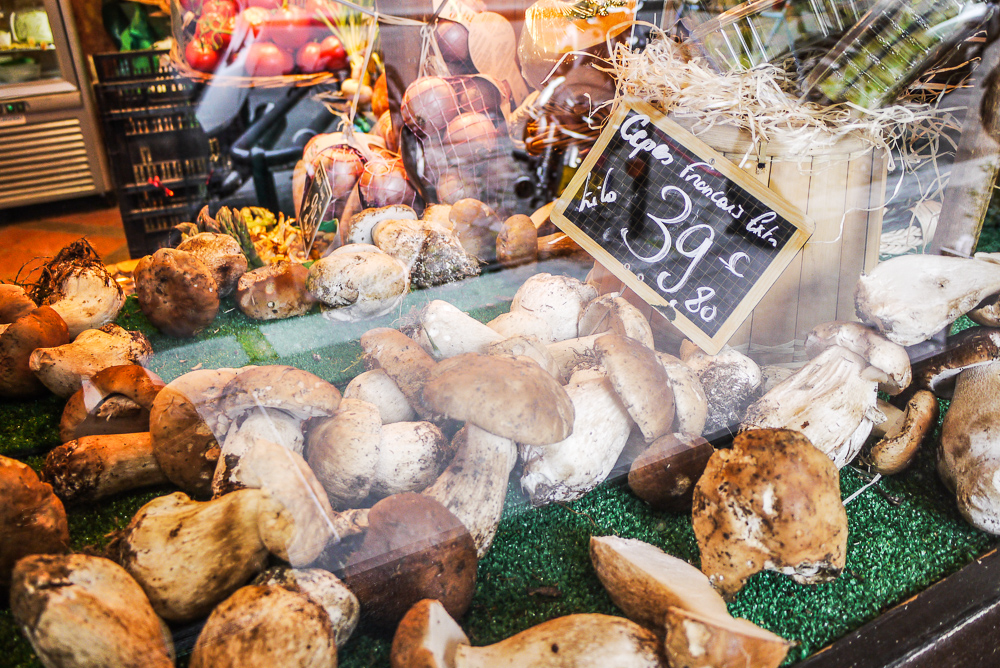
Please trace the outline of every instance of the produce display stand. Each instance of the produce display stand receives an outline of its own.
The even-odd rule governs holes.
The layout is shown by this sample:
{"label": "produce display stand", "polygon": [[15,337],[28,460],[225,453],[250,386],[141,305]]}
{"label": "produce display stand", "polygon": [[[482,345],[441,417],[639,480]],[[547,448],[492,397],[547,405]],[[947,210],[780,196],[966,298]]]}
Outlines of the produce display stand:
{"label": "produce display stand", "polygon": [[[202,276],[223,275],[225,267],[208,270],[195,253],[159,251],[156,259],[142,259],[135,277],[139,296],[130,294],[113,322],[146,338],[153,352],[143,364],[167,384],[203,369],[233,375],[211,390],[219,395],[203,404],[186,398],[199,429],[202,424],[223,449],[207,490],[215,501],[240,495],[254,499],[253,539],[261,543],[250,577],[270,566],[318,566],[354,585],[377,568],[370,563],[386,560],[389,548],[365,561],[364,541],[370,536],[367,511],[379,493],[363,491],[352,506],[345,502],[327,514],[329,491],[307,463],[309,440],[329,422],[352,409],[329,385],[341,392],[369,366],[386,366],[362,339],[377,330],[403,339],[423,361],[421,383],[451,367],[443,349],[460,336],[457,326],[435,324],[428,311],[443,306],[466,313],[481,324],[518,309],[519,290],[529,281],[549,274],[577,287],[609,297],[631,287],[627,297],[650,328],[649,341],[684,356],[680,332],[706,349],[719,342],[711,338],[715,305],[703,306],[702,291],[721,294],[734,314],[754,313],[729,341],[765,364],[792,367],[805,361],[804,346],[788,347],[790,341],[801,343],[815,324],[837,319],[851,319],[855,313],[855,282],[877,265],[878,238],[884,227],[885,203],[894,196],[888,165],[894,156],[841,140],[802,155],[777,141],[767,145],[756,144],[748,131],[720,125],[698,137],[645,102],[622,94],[601,75],[585,74],[561,61],[554,68],[595,96],[608,95],[617,104],[607,112],[613,120],[602,129],[589,127],[582,135],[571,122],[557,159],[554,150],[525,160],[531,147],[505,133],[510,127],[558,125],[574,115],[566,109],[589,106],[557,88],[545,91],[559,102],[520,118],[511,100],[526,92],[530,77],[514,66],[506,29],[521,31],[526,9],[536,4],[525,0],[513,3],[487,2],[477,14],[495,10],[500,19],[489,18],[498,38],[489,44],[506,60],[487,71],[471,54],[468,61],[484,72],[427,74],[437,43],[430,47],[428,22],[436,22],[440,12],[463,8],[428,1],[376,0],[375,10],[391,19],[379,26],[386,78],[386,107],[403,155],[390,155],[386,136],[359,138],[360,132],[319,134],[303,146],[265,150],[257,146],[287,111],[314,86],[341,75],[329,72],[271,77],[237,77],[188,71],[189,78],[177,78],[174,69],[189,70],[178,51],[95,58],[109,138],[123,136],[116,163],[126,229],[142,224],[146,240],[130,234],[129,247],[137,255],[152,251],[172,229],[175,222],[183,223],[176,231],[187,243],[205,231],[222,238],[242,266],[240,274],[265,253],[250,238],[251,230],[266,213],[259,209],[194,211],[192,203],[205,196],[205,180],[219,152],[205,153],[207,139],[192,119],[192,94],[204,85],[245,89],[295,89],[235,142],[233,156],[253,169],[259,203],[274,208],[278,198],[269,168],[289,162],[305,151],[295,180],[299,227],[274,245],[293,237],[305,248],[304,239],[321,230],[334,238],[330,254],[318,252],[307,267],[295,267],[301,285],[289,290],[306,303],[303,315],[271,320],[255,319],[250,313],[261,304],[247,298],[243,287],[230,298],[209,294],[216,308],[199,328],[183,332],[190,316],[204,313],[189,305],[168,316],[149,305],[180,283],[185,295],[195,293]],[[945,399],[935,399],[942,411],[911,464],[900,473],[876,477],[866,456],[836,470],[829,460],[836,456],[820,451],[827,490],[839,484],[833,506],[845,508],[846,566],[835,566],[830,546],[826,563],[808,562],[804,567],[832,571],[835,576],[815,584],[798,584],[785,574],[799,566],[770,565],[750,576],[725,604],[728,613],[789,641],[783,665],[807,668],[934,668],[954,665],[972,668],[996,665],[1000,649],[994,631],[1000,621],[1000,539],[967,523],[937,471],[942,425],[950,403]],[[633,458],[655,438],[645,437],[618,388],[606,390],[622,417],[621,453],[609,474],[586,493],[553,503],[530,487],[523,476],[533,462],[523,453],[537,441],[494,436],[467,416],[468,430],[460,437],[458,421],[444,410],[429,407],[432,400],[422,384],[407,409],[447,436],[441,439],[451,450],[435,477],[458,460],[454,452],[471,442],[476,430],[507,445],[500,455],[514,462],[501,476],[482,485],[498,488],[496,535],[477,559],[471,604],[457,620],[472,646],[490,645],[555,618],[585,613],[624,617],[627,611],[602,582],[592,558],[592,537],[613,536],[640,540],[696,567],[709,559],[706,547],[699,548],[698,507],[682,511],[654,510],[628,480]],[[253,428],[240,435],[242,423],[258,417],[277,435],[284,416],[263,409],[272,385],[239,388],[240,375],[280,365],[313,374],[327,399],[335,395],[336,405],[328,411],[318,402],[307,407],[311,412],[295,426],[307,449],[295,459],[267,435],[260,437],[298,467],[294,470],[303,484],[290,486],[311,500],[301,505],[322,518],[312,527],[363,516],[361,532],[340,536],[335,528],[315,553],[296,564],[291,537],[265,532],[284,522],[294,527],[300,518],[282,496],[289,488],[269,488],[260,480],[286,463],[271,450],[264,467],[239,470],[241,456],[257,447]],[[969,89],[977,113],[968,114],[957,152],[976,165],[991,164],[985,188],[982,174],[970,177],[974,193],[957,184],[944,194],[945,203],[969,210],[969,216],[947,214],[930,250],[963,257],[974,251],[1000,251],[1000,212],[982,201],[996,177],[993,113],[980,102],[993,99],[1000,40],[988,49]],[[141,508],[180,489],[197,496],[184,486],[158,483],[145,489],[121,492],[95,502],[66,502],[71,553],[107,557],[125,564],[140,552],[127,543]],[[65,439],[60,426],[66,400],[48,395],[37,399],[11,399],[0,402],[0,453],[40,471],[46,466],[46,456]],[[313,309],[316,301],[324,301],[321,271],[336,262],[337,254],[354,259],[352,267],[373,267],[386,256],[399,265],[404,276],[397,294],[372,298],[378,310],[359,296],[371,287],[352,276],[338,278],[337,289],[347,284],[355,302],[346,307],[332,299]],[[390,627],[377,617],[384,611],[361,604],[361,622],[336,653],[336,664],[348,668],[389,666],[397,618]],[[611,388],[610,356],[595,341],[607,331],[594,324],[592,348],[575,355],[571,365],[546,374],[521,357],[502,355],[509,364],[520,364],[523,377],[537,372],[559,388],[546,397],[570,396],[562,387],[573,373]],[[202,646],[214,644],[202,631],[231,594],[246,582],[245,578],[201,614],[180,614],[167,625],[177,654],[175,665],[185,668]],[[43,665],[15,620],[17,604],[0,606],[0,664],[14,668],[34,668]],[[144,184],[133,179],[150,148],[134,144],[149,134],[164,136],[183,162],[197,161],[197,168],[179,170],[176,180],[157,172]],[[403,202],[393,201],[376,215],[366,206],[391,188],[371,186],[376,166],[403,181],[415,210],[437,198],[454,200],[444,215],[448,225],[431,218],[432,205],[422,219]],[[550,160],[562,197],[542,211],[529,211],[530,200],[512,186],[528,177],[539,159]],[[165,186],[184,199],[183,221],[142,222],[146,210],[129,198],[135,193],[144,202]],[[684,276],[672,289],[682,297],[661,304],[635,297],[655,282],[629,264],[629,252],[660,273],[657,284],[665,295],[666,278]],[[748,410],[743,417],[720,428],[703,429],[714,453],[740,450],[740,437],[734,433]],[[708,255],[715,238],[737,230],[717,258],[730,271],[695,275],[696,264]],[[497,229],[488,228],[486,245],[469,251],[481,238],[486,223],[462,238],[458,230],[466,221],[452,212],[464,209],[475,209],[477,220],[497,218]],[[531,259],[506,255],[504,245],[520,222],[529,228]],[[392,497],[412,496],[431,500],[459,525],[460,538],[475,553],[472,530],[431,494],[412,494],[408,491]],[[544,254],[539,242],[543,227],[549,232],[560,227],[559,241],[573,247],[573,252]],[[191,263],[188,268],[154,284],[148,278],[153,263]],[[379,236],[396,223],[400,239],[408,230],[419,229],[421,235],[400,249]],[[938,353],[949,337],[943,332],[908,353],[914,359]],[[558,5],[560,21],[604,4],[587,2]],[[879,370],[886,378],[863,377],[873,406],[879,380],[889,389],[891,373]],[[670,192],[678,193],[681,212],[653,210]],[[769,264],[751,279],[740,273],[740,261],[749,265],[761,258]],[[680,293],[689,274],[704,282],[693,299]],[[451,172],[433,169],[434,150],[449,154]],[[247,412],[221,417],[224,403],[248,402]],[[961,317],[948,326],[949,335],[973,326],[969,317]],[[500,156],[510,167],[497,179],[489,158]],[[417,114],[413,100],[427,89],[435,93]],[[308,131],[312,135],[328,126],[332,114],[324,113]],[[561,413],[556,399],[535,411],[544,415]],[[187,529],[180,520],[162,541],[166,543]],[[672,408],[662,438],[681,421]],[[513,214],[501,221],[485,202],[506,214],[532,213],[535,220]],[[204,292],[222,294],[213,277],[201,285]],[[655,357],[647,348],[642,351],[657,369],[671,362]],[[754,217],[741,231],[735,208]],[[699,230],[708,236],[705,243],[684,245]],[[276,313],[278,299],[271,290],[263,302]],[[802,456],[794,461],[794,477],[809,465]],[[196,34],[189,17],[187,27],[175,26],[193,40]],[[391,379],[398,395],[406,394],[404,380]],[[351,107],[344,127],[353,128],[357,108]],[[505,382],[481,372],[475,382]],[[378,406],[373,408],[380,435],[385,434]],[[232,557],[229,551],[214,550],[209,559]],[[467,357],[484,360],[485,344]],[[871,373],[876,363],[864,359],[859,368]],[[634,2],[615,0],[608,5],[617,10]],[[608,43],[587,46],[595,52],[615,47]],[[404,532],[411,529],[408,521],[391,518]],[[664,239],[648,234],[653,220]],[[403,556],[389,566],[405,572]],[[239,453],[240,437],[248,439],[247,451]],[[283,217],[272,227],[292,229]],[[446,561],[434,564],[444,571],[456,564]],[[299,376],[298,392],[304,395],[306,381]],[[153,130],[130,132],[120,124]],[[565,436],[542,441],[542,445],[569,439]],[[572,331],[584,329],[573,315]],[[137,95],[133,108],[121,100]],[[175,23],[180,13],[180,2],[174,1]],[[581,308],[599,301],[581,298]],[[716,229],[704,221],[723,219]],[[698,215],[688,220],[695,199]],[[613,333],[608,338],[639,342]],[[606,227],[593,232],[594,219]],[[78,401],[86,401],[86,381]],[[550,652],[557,654],[561,648],[553,641]],[[482,44],[468,44],[468,51],[476,51]],[[332,646],[332,631],[322,641]],[[312,294],[304,298],[307,279]],[[684,323],[676,317],[686,307]],[[359,70],[366,71],[369,52]],[[520,377],[508,382],[512,387],[524,379]],[[376,589],[396,587],[378,582]],[[392,590],[389,597],[410,593]],[[242,628],[221,635],[237,636]],[[688,117],[688,129],[699,125]],[[668,254],[676,240],[676,254]]]}

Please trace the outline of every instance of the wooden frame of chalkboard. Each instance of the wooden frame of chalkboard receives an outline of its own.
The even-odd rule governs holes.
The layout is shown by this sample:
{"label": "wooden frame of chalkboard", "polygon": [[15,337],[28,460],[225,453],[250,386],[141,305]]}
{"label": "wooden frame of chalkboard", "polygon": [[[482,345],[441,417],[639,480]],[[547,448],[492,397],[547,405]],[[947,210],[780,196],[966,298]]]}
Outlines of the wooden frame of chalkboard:
{"label": "wooden frame of chalkboard", "polygon": [[724,346],[807,241],[815,228],[802,212],[685,129],[640,100],[624,100],[617,105],[598,140],[552,211],[552,221],[591,255],[707,353],[715,354]]}

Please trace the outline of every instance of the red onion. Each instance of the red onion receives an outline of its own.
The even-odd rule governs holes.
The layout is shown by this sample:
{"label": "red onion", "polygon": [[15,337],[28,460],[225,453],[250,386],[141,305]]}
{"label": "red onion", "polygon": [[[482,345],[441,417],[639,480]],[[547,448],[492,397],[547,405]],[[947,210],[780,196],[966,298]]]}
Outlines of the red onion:
{"label": "red onion", "polygon": [[373,160],[366,164],[359,183],[359,190],[366,206],[371,207],[381,207],[393,204],[404,204],[414,207],[418,199],[418,194],[408,179],[400,158],[386,160]]}
{"label": "red onion", "polygon": [[435,37],[442,56],[448,61],[466,61],[469,57],[469,31],[461,24],[452,20],[440,19],[435,29]]}
{"label": "red onion", "polygon": [[449,83],[440,77],[423,77],[413,82],[407,89],[401,103],[401,111],[404,122],[416,133],[422,136],[441,135],[448,124],[459,113],[457,96]]}
{"label": "red onion", "polygon": [[461,112],[476,112],[482,114],[500,113],[502,97],[499,90],[491,83],[479,77],[470,77],[459,86],[458,96]]}
{"label": "red onion", "polygon": [[323,150],[314,162],[318,173],[324,173],[329,182],[335,200],[340,200],[346,197],[357,182],[360,177],[364,167],[361,158],[355,150],[345,146],[335,146]]}

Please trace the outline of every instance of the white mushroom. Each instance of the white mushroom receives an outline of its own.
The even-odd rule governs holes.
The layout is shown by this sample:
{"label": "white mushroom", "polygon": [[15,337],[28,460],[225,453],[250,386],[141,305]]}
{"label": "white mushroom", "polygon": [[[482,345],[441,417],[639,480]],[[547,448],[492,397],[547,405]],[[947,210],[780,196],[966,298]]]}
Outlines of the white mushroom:
{"label": "white mushroom", "polygon": [[1000,268],[997,254],[977,253],[973,259],[924,254],[899,256],[880,263],[869,273],[860,277],[855,292],[855,303],[858,315],[862,321],[875,326],[891,341],[903,346],[913,345],[926,340],[961,316],[974,308],[985,298],[1000,292]]}
{"label": "white mushroom", "polygon": [[552,328],[546,320],[528,311],[514,311],[499,315],[486,325],[505,337],[525,335],[535,337],[546,344],[554,342]]}
{"label": "white mushroom", "polygon": [[573,404],[575,418],[571,434],[563,441],[547,445],[528,442],[519,443],[520,455],[523,465],[521,485],[533,505],[538,506],[559,501],[571,501],[581,497],[602,482],[611,471],[627,441],[632,423],[628,413],[608,380],[602,377],[595,377],[571,383],[565,388]]}
{"label": "white mushroom", "polygon": [[574,278],[541,273],[530,277],[516,292],[511,304],[511,312],[524,311],[541,317],[551,326],[555,342],[578,337],[578,322],[586,304],[598,296],[594,288]]}
{"label": "white mushroom", "polygon": [[677,432],[699,435],[705,430],[708,412],[708,399],[703,386],[696,372],[678,359],[668,354],[657,352],[656,357],[666,373],[673,395],[676,414],[674,429]]}
{"label": "white mushroom", "polygon": [[213,495],[218,496],[244,487],[242,463],[244,458],[255,446],[259,440],[266,440],[279,445],[301,456],[304,448],[304,437],[302,431],[302,420],[278,409],[268,408],[261,408],[239,422],[233,422],[221,447],[218,465],[214,474],[212,485]]}
{"label": "white mushroom", "polygon": [[373,484],[376,465],[378,461],[382,430],[382,424],[377,406],[364,401],[345,398],[334,416],[320,420],[310,429],[307,460],[328,495],[331,505],[335,508],[350,508],[368,496]]}
{"label": "white mushroom", "polygon": [[39,348],[32,352],[29,361],[30,368],[47,388],[59,396],[68,397],[81,388],[82,380],[107,367],[132,364],[143,365],[152,354],[152,348],[147,338],[140,332],[126,330],[114,323],[104,325],[101,329],[91,329],[81,332],[73,342],[53,348]]}
{"label": "white mushroom", "polygon": [[401,204],[396,204],[378,208],[365,209],[350,218],[342,231],[344,244],[374,244],[373,233],[374,228],[381,222],[391,220],[417,220],[416,212],[409,206]]}
{"label": "white mushroom", "polygon": [[275,567],[265,571],[254,579],[253,584],[267,586],[276,585],[291,591],[300,593],[322,606],[333,629],[336,647],[340,648],[345,644],[357,626],[360,616],[360,608],[357,598],[334,574],[322,569],[299,569],[284,567]]}
{"label": "white mushroom", "polygon": [[410,405],[406,397],[392,379],[381,369],[374,369],[360,374],[350,381],[344,392],[344,398],[357,399],[375,405],[378,409],[382,424],[411,421],[416,417],[416,413]]}
{"label": "white mushroom", "polygon": [[407,267],[391,256],[384,253],[350,251],[345,248],[343,252],[335,252],[315,262],[310,268],[306,287],[315,297],[331,308],[324,312],[325,316],[339,320],[360,320],[383,315],[393,310],[403,299],[409,290],[409,277]]}
{"label": "white mushroom", "polygon": [[548,345],[547,350],[555,362],[559,370],[561,381],[566,382],[578,368],[598,366],[597,356],[595,346],[597,340],[603,334],[594,334],[588,336],[561,340]]}
{"label": "white mushroom", "polygon": [[526,357],[536,362],[551,375],[558,380],[561,379],[560,369],[550,354],[545,344],[535,337],[521,335],[509,337],[490,344],[485,351],[488,355],[512,355],[516,357]]}
{"label": "white mushroom", "polygon": [[838,346],[831,346],[749,407],[739,429],[770,428],[783,428],[797,430],[806,435],[813,445],[829,457],[841,469],[859,453],[875,424],[884,421],[885,417],[876,405],[879,374],[866,375],[869,364],[858,355]]}
{"label": "white mushroom", "polygon": [[484,353],[489,345],[502,339],[502,335],[449,303],[441,300],[432,300],[418,314],[421,327],[431,348],[428,352],[438,360],[464,353]]}
{"label": "white mushroom", "polygon": [[606,332],[612,332],[621,336],[635,339],[651,350],[654,348],[652,329],[646,317],[633,305],[622,297],[615,294],[604,294],[588,303],[579,319],[579,337]]}
{"label": "white mushroom", "polygon": [[641,344],[638,340],[609,333],[601,336],[595,343],[595,349],[611,383],[629,414],[641,430],[647,442],[651,442],[669,432],[674,421],[674,399],[670,381],[653,350]]}

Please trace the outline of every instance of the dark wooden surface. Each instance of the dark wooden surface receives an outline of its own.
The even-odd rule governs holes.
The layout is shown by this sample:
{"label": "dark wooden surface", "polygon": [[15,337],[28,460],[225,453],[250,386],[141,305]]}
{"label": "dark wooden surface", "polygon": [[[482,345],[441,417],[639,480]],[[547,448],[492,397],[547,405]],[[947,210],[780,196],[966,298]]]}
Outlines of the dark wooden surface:
{"label": "dark wooden surface", "polygon": [[994,549],[951,576],[886,612],[870,623],[849,634],[806,660],[797,664],[797,668],[997,668],[1000,664],[1000,554]]}

